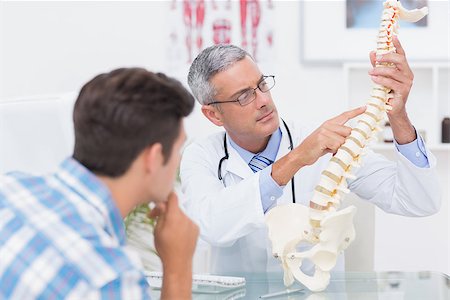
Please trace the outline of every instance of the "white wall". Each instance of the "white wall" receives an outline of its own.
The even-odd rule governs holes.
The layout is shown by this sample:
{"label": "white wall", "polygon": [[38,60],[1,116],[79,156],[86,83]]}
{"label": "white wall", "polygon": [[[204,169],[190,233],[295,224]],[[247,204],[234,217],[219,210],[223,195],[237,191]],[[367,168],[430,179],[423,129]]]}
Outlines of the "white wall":
{"label": "white wall", "polygon": [[[24,2],[1,2],[0,32],[2,49],[0,77],[0,99],[33,94],[49,94],[77,90],[88,80],[96,74],[122,66],[142,66],[154,70],[167,71],[165,60],[165,41],[168,31],[165,25],[168,5],[164,0],[153,2]],[[339,112],[346,106],[346,101],[339,95],[343,95],[343,80],[340,68],[327,66],[320,67],[300,65],[300,4],[296,2],[283,2],[276,3],[276,25],[275,43],[276,47],[275,68],[266,70],[277,75],[277,85],[273,93],[278,102],[279,109],[288,117],[299,117],[313,121],[327,117]],[[186,74],[170,74],[184,81]],[[299,99],[315,99],[314,105]],[[326,112],[321,108],[328,106]]]}
{"label": "white wall", "polygon": [[[76,91],[88,80],[98,73],[125,66],[142,66],[155,71],[168,71],[165,61],[165,38],[168,32],[166,22],[168,2],[164,1],[147,2],[0,2],[0,100],[38,94],[51,94]],[[262,69],[267,73],[277,74],[277,85],[272,92],[282,116],[288,119],[297,118],[317,124],[345,110],[347,106],[344,77],[341,64],[305,64],[300,59],[302,25],[300,15],[301,3],[296,1],[281,1],[275,3],[275,53],[273,69]],[[382,225],[391,217],[384,218],[377,213],[376,232],[390,237],[393,243],[398,241],[400,235],[409,241],[404,246],[397,244],[403,256],[394,267],[398,269],[430,269],[450,273],[449,260],[448,229],[442,238],[443,244],[428,246],[433,247],[444,247],[436,260],[425,259],[424,251],[409,251],[416,238],[402,231],[394,232]],[[191,138],[203,135],[216,129],[201,117],[198,107],[185,126]],[[415,228],[418,236],[429,236],[431,228],[448,228],[448,205],[444,205],[445,210],[438,216],[427,219],[431,226]],[[375,262],[374,269],[387,269],[391,261],[389,257],[383,260],[385,245],[375,245],[375,253],[383,253]],[[356,230],[362,232],[373,232],[373,218],[365,227]],[[449,167],[440,167],[441,177],[449,179]],[[360,266],[373,266],[360,257],[361,262],[351,265],[356,269]],[[448,182],[443,182],[446,188],[444,201],[448,204]],[[320,15],[324,26],[329,26],[326,15]],[[170,74],[185,82],[185,74]],[[442,151],[438,155],[448,156],[448,152]],[[449,41],[442,37],[443,46]],[[396,219],[390,223],[395,227]]]}
{"label": "white wall", "polygon": [[142,66],[152,69],[163,69],[164,59],[164,49],[161,45],[165,32],[165,26],[162,26],[165,4],[161,1],[152,3],[138,2],[131,4],[124,2],[98,2],[2,2],[1,23],[2,60],[3,64],[2,72],[3,78],[0,98],[33,94],[44,94],[77,90],[86,81],[98,73],[122,66]]}

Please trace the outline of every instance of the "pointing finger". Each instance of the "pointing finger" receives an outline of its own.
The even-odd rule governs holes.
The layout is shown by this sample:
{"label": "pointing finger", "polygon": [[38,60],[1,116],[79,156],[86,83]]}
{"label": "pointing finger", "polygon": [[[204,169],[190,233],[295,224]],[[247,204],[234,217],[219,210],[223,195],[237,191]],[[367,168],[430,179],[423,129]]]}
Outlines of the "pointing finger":
{"label": "pointing finger", "polygon": [[355,109],[350,110],[345,112],[330,120],[331,121],[342,125],[344,124],[351,119],[365,112],[366,108],[366,106],[362,106]]}

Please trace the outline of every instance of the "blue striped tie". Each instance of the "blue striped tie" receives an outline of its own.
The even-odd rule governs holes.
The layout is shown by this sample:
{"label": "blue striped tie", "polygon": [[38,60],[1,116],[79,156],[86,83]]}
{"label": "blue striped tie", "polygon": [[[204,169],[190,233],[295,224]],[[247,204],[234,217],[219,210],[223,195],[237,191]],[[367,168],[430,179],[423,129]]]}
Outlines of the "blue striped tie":
{"label": "blue striped tie", "polygon": [[253,172],[257,172],[265,168],[274,162],[262,156],[255,155],[249,163],[249,167],[251,168]]}

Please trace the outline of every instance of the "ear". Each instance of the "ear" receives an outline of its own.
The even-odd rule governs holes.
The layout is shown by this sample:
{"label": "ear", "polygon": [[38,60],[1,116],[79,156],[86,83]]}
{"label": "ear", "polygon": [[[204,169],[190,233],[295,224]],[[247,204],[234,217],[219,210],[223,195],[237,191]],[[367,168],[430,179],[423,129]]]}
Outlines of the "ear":
{"label": "ear", "polygon": [[150,146],[149,146],[144,150],[143,154],[143,158],[145,166],[145,172],[151,174],[156,172],[159,168],[161,166],[164,164],[164,158],[162,148],[162,144],[158,143],[156,143]]}
{"label": "ear", "polygon": [[207,118],[214,124],[219,127],[223,126],[222,117],[222,115],[220,111],[215,107],[211,105],[202,105],[201,109],[206,118]]}

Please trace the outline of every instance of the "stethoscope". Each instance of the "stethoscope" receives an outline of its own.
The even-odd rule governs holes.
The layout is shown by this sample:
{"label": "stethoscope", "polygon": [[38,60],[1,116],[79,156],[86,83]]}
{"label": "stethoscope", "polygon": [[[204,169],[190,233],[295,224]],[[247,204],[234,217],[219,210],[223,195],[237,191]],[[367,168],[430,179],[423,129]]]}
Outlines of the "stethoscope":
{"label": "stethoscope", "polygon": [[[223,178],[221,172],[222,174],[221,169],[223,161],[229,158],[229,153],[228,153],[226,137],[226,132],[224,135],[223,143],[225,156],[220,159],[218,167],[218,179],[222,181]],[[290,150],[293,150],[293,142],[291,134],[289,129],[285,121],[282,118],[282,121],[287,132],[290,144]],[[293,203],[296,203],[295,196],[295,190],[294,175],[291,180],[292,196]]]}

